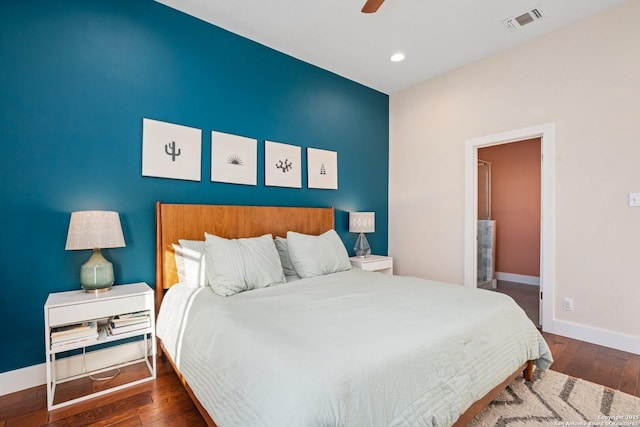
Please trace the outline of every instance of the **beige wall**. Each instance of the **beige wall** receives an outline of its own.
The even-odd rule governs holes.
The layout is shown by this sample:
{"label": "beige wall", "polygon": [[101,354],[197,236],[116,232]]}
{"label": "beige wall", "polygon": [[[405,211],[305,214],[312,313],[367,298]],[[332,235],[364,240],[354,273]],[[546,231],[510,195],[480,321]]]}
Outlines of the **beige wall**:
{"label": "beige wall", "polygon": [[[640,208],[628,208],[628,192],[640,192],[640,29],[640,0],[630,0],[618,7],[510,50],[443,75],[390,97],[390,179],[389,200],[390,222],[389,252],[393,257],[397,274],[419,276],[462,284],[464,271],[464,190],[465,140],[551,122],[556,123],[555,166],[555,283],[554,318],[570,323],[636,336],[640,335]],[[564,296],[574,298],[574,311],[562,311],[562,300]]]}

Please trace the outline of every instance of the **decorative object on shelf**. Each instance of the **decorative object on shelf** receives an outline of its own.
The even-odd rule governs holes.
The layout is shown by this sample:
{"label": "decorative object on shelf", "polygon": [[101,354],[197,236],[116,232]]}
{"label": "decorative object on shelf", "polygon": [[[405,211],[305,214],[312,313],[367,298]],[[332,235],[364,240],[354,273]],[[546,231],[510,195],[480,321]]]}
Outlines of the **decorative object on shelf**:
{"label": "decorative object on shelf", "polygon": [[361,258],[369,257],[371,253],[371,249],[364,233],[371,233],[375,231],[375,212],[349,212],[349,232],[360,233],[355,244],[354,249],[356,257]]}
{"label": "decorative object on shelf", "polygon": [[110,248],[125,247],[125,243],[118,212],[100,210],[72,212],[70,221],[65,250],[81,250],[92,249],[93,253],[89,260],[81,266],[80,279],[81,287],[87,292],[95,292],[108,291],[114,283],[114,276],[112,263],[105,259],[101,253],[100,248]]}
{"label": "decorative object on shelf", "polygon": [[337,152],[319,149],[307,148],[307,156],[308,188],[331,189],[338,189],[338,177]]}
{"label": "decorative object on shelf", "polygon": [[143,140],[142,175],[146,176],[196,181],[201,181],[201,167],[202,133],[200,129],[144,118],[143,123]]}
{"label": "decorative object on shelf", "polygon": [[275,186],[297,188],[302,188],[301,161],[301,147],[292,145],[268,141],[265,141],[265,186]]}
{"label": "decorative object on shelf", "polygon": [[251,185],[257,185],[257,140],[250,138],[215,131],[211,131],[211,181],[218,182]]}

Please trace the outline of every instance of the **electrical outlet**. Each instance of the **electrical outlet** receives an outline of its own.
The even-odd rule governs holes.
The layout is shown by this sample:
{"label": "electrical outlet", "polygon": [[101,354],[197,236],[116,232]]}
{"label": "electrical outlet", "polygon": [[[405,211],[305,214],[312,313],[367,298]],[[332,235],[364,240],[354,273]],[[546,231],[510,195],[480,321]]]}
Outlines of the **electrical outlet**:
{"label": "electrical outlet", "polygon": [[640,206],[640,193],[629,193],[629,206],[631,207],[635,207]]}
{"label": "electrical outlet", "polygon": [[567,311],[573,311],[574,305],[574,303],[573,298],[566,298],[565,296],[563,303],[563,309]]}

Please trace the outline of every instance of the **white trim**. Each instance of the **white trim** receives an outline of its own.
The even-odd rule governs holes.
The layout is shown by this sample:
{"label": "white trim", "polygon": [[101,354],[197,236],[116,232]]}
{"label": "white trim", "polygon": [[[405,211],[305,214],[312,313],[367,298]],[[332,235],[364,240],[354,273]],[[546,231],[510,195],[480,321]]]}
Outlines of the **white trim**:
{"label": "white trim", "polygon": [[540,286],[540,277],[524,275],[513,273],[500,272],[496,272],[496,279],[506,281],[535,286]]}
{"label": "white trim", "polygon": [[553,333],[559,335],[619,350],[640,355],[640,337],[587,326],[559,320],[555,320],[554,329]]}
{"label": "white trim", "polygon": [[[46,384],[46,363],[41,363],[16,370],[0,373],[0,396],[30,388]],[[141,340],[86,353],[87,369],[92,370],[102,366],[108,366],[120,363],[124,363],[142,354],[144,345],[144,341]],[[58,360],[56,367],[59,378],[64,378],[81,373],[82,365],[82,355],[77,355]]]}
{"label": "white trim", "polygon": [[26,389],[46,384],[46,366],[44,362],[40,364],[26,367],[2,373],[0,373],[0,396],[12,393]]}
{"label": "white trim", "polygon": [[544,331],[552,332],[555,328],[553,307],[554,295],[554,262],[555,238],[554,225],[555,123],[548,123],[471,139],[465,141],[465,211],[464,282],[467,287],[476,287],[477,273],[477,247],[476,243],[477,229],[476,219],[477,203],[477,148],[497,145],[541,137],[541,149],[543,160],[541,170],[541,258],[540,274],[541,292],[545,293],[541,305],[541,318]]}

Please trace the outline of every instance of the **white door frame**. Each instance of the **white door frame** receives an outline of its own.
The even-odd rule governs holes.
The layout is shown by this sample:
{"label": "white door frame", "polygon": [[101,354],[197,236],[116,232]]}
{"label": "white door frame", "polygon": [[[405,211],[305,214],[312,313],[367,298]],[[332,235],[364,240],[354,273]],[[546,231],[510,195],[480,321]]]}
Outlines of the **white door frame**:
{"label": "white door frame", "polygon": [[554,332],[554,315],[553,311],[554,291],[554,251],[555,247],[554,230],[554,179],[555,123],[548,123],[529,127],[471,139],[465,141],[465,259],[464,280],[465,286],[475,288],[477,283],[477,170],[478,148],[503,144],[540,137],[542,158],[541,169],[541,220],[540,291],[544,294],[541,303],[541,318],[543,331]]}

